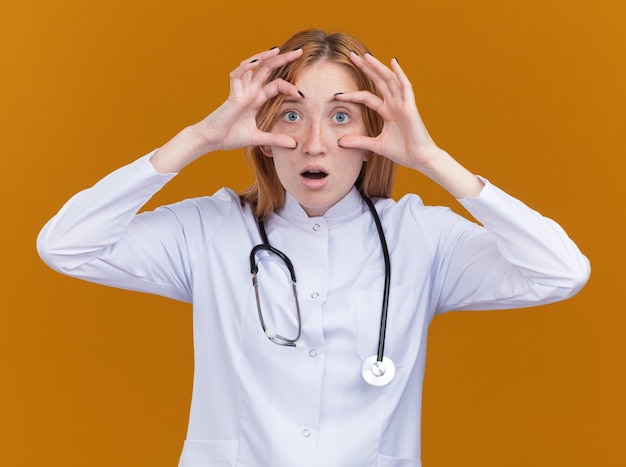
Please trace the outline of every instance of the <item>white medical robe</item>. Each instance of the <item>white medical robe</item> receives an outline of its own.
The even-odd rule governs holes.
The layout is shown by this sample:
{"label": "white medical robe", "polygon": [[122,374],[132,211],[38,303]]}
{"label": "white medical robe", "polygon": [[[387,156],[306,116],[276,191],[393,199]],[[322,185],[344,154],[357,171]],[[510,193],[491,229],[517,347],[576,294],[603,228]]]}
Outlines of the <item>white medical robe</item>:
{"label": "white medical robe", "polygon": [[[238,194],[224,188],[212,196],[193,199],[136,215],[144,203],[173,176],[156,174],[146,155],[72,198],[44,228],[38,240],[39,253],[49,265],[60,272],[102,284],[156,294],[193,303],[195,374],[188,432],[179,467],[229,466],[246,467],[420,467],[420,431],[421,405],[428,325],[436,314],[450,310],[477,310],[525,307],[571,298],[586,282],[589,272],[588,261],[558,225],[488,183],[477,198],[459,200],[483,226],[470,222],[445,207],[425,207],[418,196],[408,195],[398,201],[375,199],[391,254],[391,288],[385,353],[397,366],[395,379],[385,387],[370,387],[361,377],[362,362],[377,351],[385,264],[372,215],[355,189],[321,217],[309,217],[290,195],[284,206],[265,223],[270,243],[288,255],[295,267],[302,318],[304,351],[274,344],[263,334],[258,318],[249,265],[250,250],[261,241],[250,207],[241,205]],[[296,333],[296,311],[284,267],[277,258],[261,252],[259,278],[264,317],[270,327],[287,336]]]}

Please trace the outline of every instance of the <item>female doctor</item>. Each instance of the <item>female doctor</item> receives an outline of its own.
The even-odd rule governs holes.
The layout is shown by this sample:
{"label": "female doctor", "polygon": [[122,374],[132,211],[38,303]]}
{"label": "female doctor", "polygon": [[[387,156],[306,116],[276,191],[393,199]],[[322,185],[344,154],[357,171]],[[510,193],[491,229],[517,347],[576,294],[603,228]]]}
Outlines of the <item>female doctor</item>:
{"label": "female doctor", "polygon": [[[60,272],[102,284],[156,294],[193,303],[195,369],[190,421],[179,466],[293,466],[311,467],[420,466],[421,398],[428,326],[434,316],[445,311],[513,308],[549,303],[571,297],[583,287],[589,275],[589,262],[556,223],[547,219],[468,170],[432,141],[418,113],[411,84],[395,58],[388,69],[351,36],[306,29],[294,35],[283,45],[248,57],[230,74],[230,96],[204,120],[186,128],[155,151],[118,170],[71,199],[40,233],[37,246],[44,261]],[[256,173],[256,182],[240,196],[230,189],[137,214],[146,201],[182,169],[205,153],[247,147]],[[395,201],[390,198],[396,165],[417,170],[449,191],[481,224],[470,222],[443,207],[425,207],[415,194]]]}

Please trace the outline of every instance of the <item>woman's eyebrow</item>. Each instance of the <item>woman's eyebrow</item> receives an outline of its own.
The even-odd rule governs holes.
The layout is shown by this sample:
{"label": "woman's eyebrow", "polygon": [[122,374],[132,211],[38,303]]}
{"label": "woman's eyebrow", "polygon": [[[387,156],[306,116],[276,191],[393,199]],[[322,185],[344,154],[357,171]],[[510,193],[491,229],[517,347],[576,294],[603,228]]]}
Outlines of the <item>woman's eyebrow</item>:
{"label": "woman's eyebrow", "polygon": [[284,99],[281,105],[288,104],[288,105],[292,105],[301,103],[301,100],[291,99]]}
{"label": "woman's eyebrow", "polygon": [[[359,106],[360,104],[355,102],[345,101],[339,101],[335,99],[334,95],[325,102],[329,104],[332,103],[341,103],[342,105],[353,106]],[[303,103],[304,102],[300,99],[287,98],[282,101],[281,106],[284,105],[298,105]]]}

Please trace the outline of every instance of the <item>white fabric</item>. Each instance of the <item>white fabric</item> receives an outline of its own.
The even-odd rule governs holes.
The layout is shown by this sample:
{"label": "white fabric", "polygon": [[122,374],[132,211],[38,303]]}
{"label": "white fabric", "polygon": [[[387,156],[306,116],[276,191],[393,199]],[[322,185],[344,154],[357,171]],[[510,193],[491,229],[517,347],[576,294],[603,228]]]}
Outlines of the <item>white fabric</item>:
{"label": "white fabric", "polygon": [[[260,239],[253,215],[233,191],[224,188],[211,197],[193,199],[137,215],[139,208],[174,175],[158,175],[149,162],[148,155],[106,177],[92,188],[75,195],[43,229],[38,240],[40,255],[51,267],[63,273],[107,285],[157,294],[193,303],[195,367],[193,396],[187,437],[179,467],[222,466],[253,467],[322,467],[420,467],[420,428],[422,389],[428,325],[435,314],[451,310],[501,309],[548,303],[570,297],[586,283],[590,264],[559,226],[488,183],[477,198],[460,201],[486,228],[470,222],[443,207],[425,207],[416,195],[407,195],[397,202],[389,199],[374,199],[389,245],[392,266],[389,317],[385,353],[398,366],[395,380],[384,388],[368,386],[360,376],[362,361],[377,352],[384,272],[382,252],[372,216],[355,190],[321,217],[309,218],[290,195],[284,207],[265,224],[271,244],[288,255],[296,268],[306,350],[277,346],[265,337],[258,321],[248,255]],[[259,278],[266,322],[278,332],[290,336],[295,332],[295,310],[282,263],[264,253],[259,255]]]}

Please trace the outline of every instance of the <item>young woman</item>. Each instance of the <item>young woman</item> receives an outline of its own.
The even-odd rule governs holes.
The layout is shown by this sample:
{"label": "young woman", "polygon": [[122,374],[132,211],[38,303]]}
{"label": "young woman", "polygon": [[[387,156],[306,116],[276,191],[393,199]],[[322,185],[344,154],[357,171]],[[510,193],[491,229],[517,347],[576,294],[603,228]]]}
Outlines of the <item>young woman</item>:
{"label": "young woman", "polygon": [[[559,226],[470,172],[434,143],[420,119],[410,83],[395,58],[388,69],[349,35],[308,30],[297,33],[282,46],[251,56],[232,72],[230,97],[205,119],[187,128],[157,150],[112,173],[91,188],[75,195],[43,229],[38,240],[39,254],[54,270],[106,285],[147,292],[193,303],[194,319],[195,376],[189,428],[179,466],[419,466],[421,399],[428,325],[436,314],[451,310],[481,310],[531,306],[566,299],[581,290],[589,275],[589,263]],[[188,163],[212,151],[247,147],[256,171],[256,182],[241,195],[223,188],[212,196],[188,200],[137,215],[146,201]],[[446,188],[482,225],[470,222],[443,207],[425,207],[417,195],[407,195],[397,202],[389,198],[397,164],[417,170]]]}

